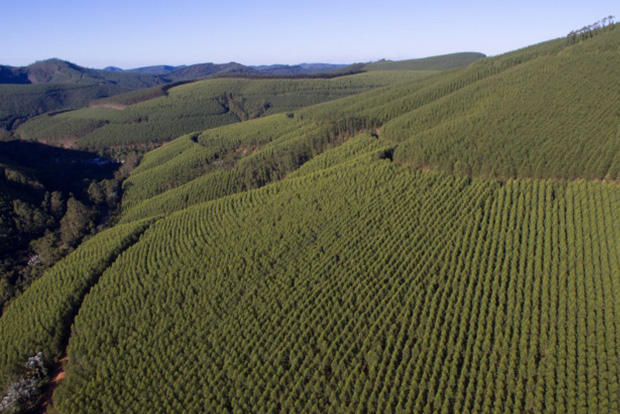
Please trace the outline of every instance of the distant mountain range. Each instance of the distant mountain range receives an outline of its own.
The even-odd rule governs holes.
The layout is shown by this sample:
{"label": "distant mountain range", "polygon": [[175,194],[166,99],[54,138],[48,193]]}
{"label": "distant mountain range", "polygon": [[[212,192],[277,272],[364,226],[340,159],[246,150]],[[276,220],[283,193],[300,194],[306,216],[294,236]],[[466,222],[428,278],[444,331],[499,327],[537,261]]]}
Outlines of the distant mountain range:
{"label": "distant mountain range", "polygon": [[105,71],[118,72],[128,72],[143,73],[153,75],[165,75],[178,69],[186,67],[187,65],[174,66],[166,65],[157,65],[155,66],[142,67],[133,69],[125,70],[121,68],[112,66],[105,67],[103,70]]}
{"label": "distant mountain range", "polygon": [[39,84],[44,83],[67,84],[108,84],[133,89],[148,87],[167,82],[166,80],[159,77],[141,73],[130,73],[106,71],[82,67],[73,63],[57,59],[48,59],[50,60],[39,61],[24,67],[0,66],[0,84]]}
{"label": "distant mountain range", "polygon": [[111,85],[128,89],[138,89],[175,81],[191,81],[213,76],[235,74],[265,76],[299,76],[333,72],[385,70],[443,70],[464,66],[486,56],[480,53],[467,52],[405,61],[393,61],[385,60],[369,63],[360,63],[351,65],[319,63],[305,63],[294,65],[281,64],[250,66],[234,62],[220,64],[208,63],[175,66],[169,65],[156,65],[125,70],[114,66],[97,69],[86,68],[70,62],[55,58],[36,62],[28,66],[18,67],[0,65],[0,84],[39,84],[43,83],[66,84]]}
{"label": "distant mountain range", "polygon": [[484,57],[482,53],[461,53],[404,61],[393,61],[383,60],[371,63],[359,63],[350,65],[318,63],[304,63],[296,65],[287,65],[279,64],[271,65],[249,66],[233,62],[221,64],[209,63],[176,66],[168,65],[157,65],[126,70],[110,66],[103,69],[91,69],[58,59],[39,61],[27,66],[19,67],[0,65],[0,140],[10,138],[11,131],[27,119],[46,112],[80,108],[96,100],[141,89],[197,80],[216,76],[258,78],[336,77],[360,72],[392,70],[440,71],[465,66]]}
{"label": "distant mountain range", "polygon": [[131,89],[143,88],[169,82],[195,80],[222,74],[273,75],[304,75],[344,68],[348,65],[341,65],[318,63],[305,63],[297,65],[278,65],[248,66],[233,62],[221,64],[209,63],[176,66],[162,65],[144,67],[126,70],[116,67],[109,66],[101,70],[82,67],[73,63],[57,59],[51,59],[37,62],[24,67],[0,66],[0,84],[34,84],[47,83],[70,84],[110,84]]}
{"label": "distant mountain range", "polygon": [[189,80],[194,79],[194,76],[206,77],[214,74],[227,73],[265,74],[278,75],[296,75],[311,74],[319,72],[340,69],[348,66],[341,64],[311,63],[304,63],[296,65],[285,65],[281,64],[250,66],[244,65],[234,62],[224,64],[204,63],[200,64],[175,66],[167,65],[160,65],[143,67],[125,70],[117,67],[110,66],[102,69],[106,71],[118,72],[141,73],[167,77],[173,80]]}

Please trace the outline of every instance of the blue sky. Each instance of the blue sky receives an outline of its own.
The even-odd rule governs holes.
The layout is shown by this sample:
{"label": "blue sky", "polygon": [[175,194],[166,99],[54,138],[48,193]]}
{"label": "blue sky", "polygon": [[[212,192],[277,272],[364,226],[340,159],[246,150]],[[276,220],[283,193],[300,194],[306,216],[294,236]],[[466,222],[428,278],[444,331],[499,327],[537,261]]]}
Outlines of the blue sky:
{"label": "blue sky", "polygon": [[397,60],[463,51],[478,51],[491,56],[560,36],[609,15],[620,16],[620,2],[616,1],[483,1],[319,0],[299,2],[290,1],[104,0],[0,0],[0,64],[23,65],[47,58],[57,57],[90,67],[118,66],[128,68],[158,64],[184,64],[234,61],[246,64],[258,64],[316,62],[347,63],[371,61],[384,58]]}

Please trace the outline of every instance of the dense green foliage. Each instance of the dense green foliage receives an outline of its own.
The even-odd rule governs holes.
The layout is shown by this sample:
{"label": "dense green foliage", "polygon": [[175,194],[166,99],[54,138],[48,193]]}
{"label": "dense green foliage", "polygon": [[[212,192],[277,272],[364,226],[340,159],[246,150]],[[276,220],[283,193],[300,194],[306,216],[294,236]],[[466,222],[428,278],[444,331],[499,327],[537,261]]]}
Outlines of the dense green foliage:
{"label": "dense green foliage", "polygon": [[618,179],[620,160],[620,141],[617,134],[620,121],[619,98],[614,92],[620,78],[618,55],[620,31],[611,28],[590,39],[574,44],[559,39],[477,62],[460,71],[438,74],[424,80],[377,90],[310,108],[299,113],[300,117],[331,124],[334,131],[341,134],[359,130],[380,128],[381,136],[402,144],[395,151],[395,160],[422,168],[431,168],[466,175],[509,177]]}
{"label": "dense green foliage", "polygon": [[0,84],[0,130],[13,130],[21,122],[27,119],[47,112],[79,108],[87,105],[90,101],[115,94],[127,91],[127,89],[112,85],[41,84],[28,85]]}
{"label": "dense green foliage", "polygon": [[48,359],[58,358],[64,353],[71,323],[90,287],[96,283],[101,274],[116,258],[120,253],[137,240],[138,236],[147,228],[149,222],[138,222],[123,226],[119,226],[104,232],[81,245],[75,252],[49,270],[43,277],[34,282],[30,288],[10,304],[0,319],[0,384],[4,384],[16,374],[16,370],[30,356],[42,351]]}
{"label": "dense green foliage", "polygon": [[136,89],[147,88],[167,81],[155,76],[137,73],[117,73],[84,68],[58,59],[51,59],[20,68],[0,66],[0,137],[7,135],[21,123],[30,118],[45,113],[54,111],[74,109],[86,106],[91,101]]}
{"label": "dense green foliage", "polygon": [[[37,140],[46,129],[61,137],[62,123],[76,131],[94,121],[106,122],[79,139],[79,145],[125,145],[179,132],[182,136],[146,154],[125,183],[120,225],[89,240],[11,303],[0,320],[0,371],[7,382],[27,357],[42,349],[50,359],[62,354],[70,334],[68,376],[53,396],[58,413],[90,412],[548,412],[620,412],[620,202],[620,103],[618,99],[620,31],[611,27],[548,42],[470,64],[463,69],[431,73],[382,70],[333,79],[278,80],[218,79],[179,86],[121,110],[103,106],[38,118],[19,129]],[[95,185],[87,190],[93,200],[104,200],[103,189]],[[10,214],[10,203],[0,190],[0,214]]]}
{"label": "dense green foliage", "polygon": [[617,307],[620,285],[617,278],[620,229],[614,215],[620,207],[620,192],[617,185],[579,182],[563,184],[546,181],[497,181],[460,178],[416,171],[377,159],[382,150],[367,153],[348,142],[352,157],[330,157],[331,150],[307,164],[308,171],[299,177],[192,208],[158,221],[106,271],[85,301],[76,320],[69,348],[69,376],[54,396],[60,412],[241,412],[422,412],[506,411],[617,412],[619,387]]}
{"label": "dense green foliage", "polygon": [[388,74],[370,73],[339,77],[332,79],[269,79],[262,80],[240,79],[213,79],[182,85],[166,90],[163,96],[130,106],[123,110],[116,110],[110,108],[124,108],[130,99],[142,100],[145,95],[163,93],[156,88],[103,101],[103,105],[95,103],[96,108],[87,108],[52,116],[44,115],[21,126],[16,132],[24,139],[44,140],[51,142],[69,137],[80,138],[75,145],[83,147],[100,147],[168,141],[184,134],[286,111],[294,110],[302,107],[359,93],[387,85],[425,77],[432,73],[427,71],[396,71]]}
{"label": "dense green foliage", "polygon": [[427,166],[461,174],[509,177],[616,179],[620,177],[620,97],[616,92],[620,87],[620,31],[616,30],[548,56],[542,56],[470,85],[452,94],[411,112],[387,124],[384,129],[386,137],[405,142],[396,152],[397,159],[412,163],[416,166]]}
{"label": "dense green foliage", "polygon": [[[190,203],[205,201],[263,185],[275,179],[280,179],[298,167],[305,161],[325,149],[330,142],[328,134],[313,123],[299,121],[282,114],[251,122],[236,124],[207,131],[203,134],[186,136],[146,155],[143,162],[131,176],[125,181],[123,203],[125,209],[144,201],[133,210],[149,215],[175,211]],[[151,198],[166,191],[186,184],[174,192],[182,197],[166,194],[156,199]],[[124,214],[133,217],[138,213]]]}
{"label": "dense green foliage", "polygon": [[162,85],[158,85],[150,88],[140,89],[98,100],[92,101],[89,106],[93,108],[100,107],[108,107],[121,110],[126,108],[127,106],[159,97],[166,96],[168,90],[173,87],[183,84],[182,82],[177,82],[175,83],[169,83]]}
{"label": "dense green foliage", "polygon": [[[284,115],[209,130],[201,135],[185,136],[150,153],[144,159],[144,163],[125,184],[124,219],[129,220],[176,211],[191,205],[260,186],[281,178],[327,148],[360,131],[366,130],[394,141],[395,150],[390,157],[401,163],[464,175],[508,177],[617,179],[620,162],[620,141],[617,134],[620,117],[618,97],[609,86],[620,78],[614,75],[620,66],[604,64],[614,57],[612,46],[620,31],[609,31],[579,44],[569,45],[562,39],[541,44],[473,64],[458,72],[442,73],[403,82],[303,109]],[[554,83],[558,79],[566,82],[570,87]],[[274,154],[273,147],[283,150]]]}
{"label": "dense green foliage", "polygon": [[96,158],[95,154],[20,141],[0,142],[0,316],[7,302],[17,296],[48,268],[65,255],[81,241],[83,237],[95,231],[99,224],[116,209],[120,200],[120,182],[127,175],[132,163],[130,158],[126,157],[126,163],[119,169],[119,164]]}
{"label": "dense green foliage", "polygon": [[[136,88],[135,84],[126,82],[115,86],[104,84],[78,87],[72,83],[60,85],[0,85],[0,93],[5,87],[5,117],[0,107],[0,119],[6,118],[5,123],[13,125],[16,115],[22,120],[45,112],[86,106],[90,101],[93,108],[105,107],[120,109],[145,101],[155,101],[132,107],[120,114],[103,113],[90,109],[58,115],[50,114],[27,123],[18,130],[20,138],[55,143],[70,144],[81,138],[80,146],[100,147],[169,140],[184,134],[269,114],[290,110],[357,93],[401,81],[419,78],[434,71],[464,66],[484,56],[476,53],[463,53],[399,62],[379,62],[363,66],[354,66],[316,75],[317,79],[291,79],[287,82],[269,77],[262,82],[251,82],[247,79],[208,81],[177,88],[169,95],[167,91],[178,84],[164,84],[103,99],[98,99]],[[363,74],[342,77],[343,74],[365,70],[392,70],[392,74]],[[223,72],[224,75],[261,77],[260,73],[248,72]],[[73,79],[77,69],[64,70],[62,79]],[[132,72],[104,72],[107,76],[121,76]],[[192,72],[193,66],[178,70]],[[331,77],[339,78],[327,81]]]}
{"label": "dense green foliage", "polygon": [[[69,147],[81,138],[108,123],[105,119],[58,118],[54,118],[53,115],[45,114],[32,119],[18,129],[20,138],[24,140],[41,142],[53,145]],[[45,131],[42,137],[41,131]]]}

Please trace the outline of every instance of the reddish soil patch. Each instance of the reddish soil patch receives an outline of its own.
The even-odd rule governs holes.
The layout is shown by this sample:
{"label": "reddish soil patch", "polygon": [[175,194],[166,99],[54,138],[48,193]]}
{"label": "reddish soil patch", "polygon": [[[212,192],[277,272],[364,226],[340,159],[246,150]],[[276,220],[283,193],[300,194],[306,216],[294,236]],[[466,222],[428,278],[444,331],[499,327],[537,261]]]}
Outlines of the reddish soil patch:
{"label": "reddish soil patch", "polygon": [[64,357],[58,361],[58,363],[54,365],[54,368],[52,372],[52,383],[56,383],[63,380],[66,376],[66,372],[63,367],[64,363],[68,362],[68,356]]}
{"label": "reddish soil patch", "polygon": [[256,154],[260,149],[259,147],[240,147],[236,149],[235,152],[239,152],[243,155],[247,155],[250,151],[252,154]]}
{"label": "reddish soil patch", "polygon": [[113,109],[118,110],[124,110],[129,105],[118,103],[93,103],[88,106],[91,108],[100,108],[100,107]]}
{"label": "reddish soil patch", "polygon": [[54,406],[52,401],[53,393],[58,385],[66,376],[66,372],[63,367],[63,363],[68,362],[68,358],[69,357],[65,356],[52,366],[50,376],[51,380],[44,388],[43,394],[40,401],[39,405],[36,410],[33,411],[34,414],[46,414],[49,408]]}
{"label": "reddish soil patch", "polygon": [[75,143],[81,138],[77,137],[65,137],[63,138],[43,138],[37,139],[38,142],[52,146],[61,147],[67,149],[72,148]]}

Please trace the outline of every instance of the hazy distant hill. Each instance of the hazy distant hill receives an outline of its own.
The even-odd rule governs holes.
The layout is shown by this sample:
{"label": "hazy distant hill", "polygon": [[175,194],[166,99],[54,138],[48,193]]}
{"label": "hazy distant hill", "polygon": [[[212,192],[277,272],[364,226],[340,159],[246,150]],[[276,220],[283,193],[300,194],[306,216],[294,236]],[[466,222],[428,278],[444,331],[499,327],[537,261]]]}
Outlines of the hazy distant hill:
{"label": "hazy distant hill", "polygon": [[265,65],[255,66],[251,67],[263,74],[284,75],[312,74],[317,72],[330,71],[346,67],[349,65],[318,63],[303,63],[296,65],[283,65],[279,64],[273,65]]}
{"label": "hazy distant hill", "polygon": [[328,71],[342,68],[348,65],[319,63],[304,63],[296,65],[286,65],[282,64],[249,66],[233,62],[220,64],[208,63],[175,66],[167,65],[157,65],[124,70],[120,68],[111,66],[104,68],[104,71],[117,72],[140,73],[160,76],[169,81],[189,80],[193,80],[226,73],[260,74],[263,75],[297,75],[312,74],[317,72]]}
{"label": "hazy distant hill", "polygon": [[0,139],[5,136],[21,122],[29,118],[46,112],[70,109],[74,109],[85,106],[91,101],[134,90],[147,88],[169,82],[161,77],[141,73],[109,71],[85,68],[69,62],[58,59],[48,59],[23,67],[0,66]]}
{"label": "hazy distant hill", "polygon": [[103,69],[104,71],[119,72],[123,72],[124,70],[124,69],[117,67],[112,66],[108,66]]}
{"label": "hazy distant hill", "polygon": [[0,83],[25,84],[30,83],[26,72],[21,70],[22,68],[7,66],[0,65]]}
{"label": "hazy distant hill", "polygon": [[109,66],[102,70],[86,68],[60,59],[51,59],[40,61],[24,67],[16,67],[0,65],[0,84],[30,84],[49,83],[72,84],[111,84],[129,89],[144,88],[167,82],[185,80],[194,80],[225,73],[280,75],[300,75],[326,71],[334,71],[354,66],[362,71],[383,70],[445,70],[465,66],[485,57],[483,53],[467,52],[400,61],[383,60],[365,64],[348,65],[320,63],[304,63],[296,65],[270,65],[248,66],[234,62],[220,64],[204,63],[185,66],[158,65],[124,70],[117,67]]}
{"label": "hazy distant hill", "polygon": [[135,89],[153,86],[165,82],[164,79],[146,74],[100,70],[85,68],[69,62],[58,59],[48,59],[23,67],[0,66],[0,84],[8,84],[12,83],[25,84],[55,83],[60,84],[110,84],[129,89]]}
{"label": "hazy distant hill", "polygon": [[487,56],[477,52],[464,52],[451,54],[435,56],[424,58],[398,61],[382,60],[364,65],[362,70],[370,71],[379,70],[447,70],[457,68],[464,67]]}
{"label": "hazy distant hill", "polygon": [[165,65],[158,65],[156,66],[142,67],[128,70],[128,72],[133,72],[149,74],[154,75],[165,75],[176,70],[186,67],[186,65],[175,66]]}
{"label": "hazy distant hill", "polygon": [[234,62],[222,64],[205,63],[186,66],[175,70],[166,74],[166,78],[171,81],[194,80],[208,77],[224,73],[255,73],[255,70],[247,66]]}

